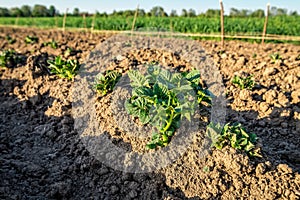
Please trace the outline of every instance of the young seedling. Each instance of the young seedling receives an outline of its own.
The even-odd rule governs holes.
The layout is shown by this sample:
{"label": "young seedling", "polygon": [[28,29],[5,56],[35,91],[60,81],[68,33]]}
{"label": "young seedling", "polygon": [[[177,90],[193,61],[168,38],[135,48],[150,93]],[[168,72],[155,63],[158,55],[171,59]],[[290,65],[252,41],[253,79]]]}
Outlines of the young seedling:
{"label": "young seedling", "polygon": [[62,78],[66,78],[70,80],[72,80],[77,73],[79,69],[80,66],[78,61],[76,60],[64,60],[59,56],[58,56],[53,60],[49,60],[47,61],[49,65],[48,68],[50,69],[51,73],[56,74],[60,77]]}
{"label": "young seedling", "polygon": [[254,75],[250,75],[246,77],[242,77],[235,75],[232,80],[232,83],[239,87],[239,88],[243,90],[243,89],[247,89],[251,90],[254,87],[255,83],[253,79],[252,80],[253,76]]}
{"label": "young seedling", "polygon": [[16,41],[16,39],[11,37],[12,36],[7,35],[6,37],[6,41],[7,40],[9,44],[14,44]]}
{"label": "young seedling", "polygon": [[274,53],[270,55],[272,65],[273,64],[277,62],[282,60],[282,58],[279,53]]}
{"label": "young seedling", "polygon": [[0,53],[0,67],[4,67],[3,68],[7,67],[11,67],[15,66],[19,61],[20,63],[21,58],[18,56],[14,50],[5,50]]}
{"label": "young seedling", "polygon": [[64,56],[67,57],[75,55],[79,52],[81,52],[81,50],[76,50],[70,47],[67,47],[67,48],[64,53]]}
{"label": "young seedling", "polygon": [[45,42],[44,41],[43,46],[49,46],[54,49],[57,49],[58,47],[58,43],[55,41],[53,40],[49,42]]}
{"label": "young seedling", "polygon": [[25,43],[30,44],[32,44],[37,43],[39,39],[37,38],[39,37],[33,36],[26,36],[25,41]]}
{"label": "young seedling", "polygon": [[249,155],[251,156],[262,157],[259,153],[259,148],[256,147],[255,144],[257,142],[257,138],[256,134],[252,133],[247,133],[240,123],[235,123],[231,125],[228,123],[224,126],[223,127],[219,124],[214,124],[212,121],[207,127],[206,133],[211,140],[212,142],[212,146],[218,149],[222,149],[224,146],[229,145],[234,148],[237,149],[244,151]]}
{"label": "young seedling", "polygon": [[102,74],[98,75],[95,81],[93,88],[97,91],[98,95],[103,96],[104,96],[110,92],[112,92],[116,84],[119,80],[121,78],[122,74],[116,71],[110,70],[109,70],[104,73],[106,74]]}
{"label": "young seedling", "polygon": [[126,101],[125,106],[128,113],[133,116],[138,118],[144,125],[149,123],[157,129],[152,134],[151,140],[145,147],[152,150],[158,146],[166,146],[170,141],[176,130],[180,125],[180,121],[184,118],[190,121],[195,109],[195,107],[198,102],[192,97],[195,95],[193,87],[197,85],[197,80],[201,73],[194,71],[183,75],[179,73],[170,73],[169,71],[162,69],[158,66],[149,66],[145,75],[141,74],[141,72],[137,70],[132,70],[127,73],[131,81],[131,85],[133,89],[131,98]]}

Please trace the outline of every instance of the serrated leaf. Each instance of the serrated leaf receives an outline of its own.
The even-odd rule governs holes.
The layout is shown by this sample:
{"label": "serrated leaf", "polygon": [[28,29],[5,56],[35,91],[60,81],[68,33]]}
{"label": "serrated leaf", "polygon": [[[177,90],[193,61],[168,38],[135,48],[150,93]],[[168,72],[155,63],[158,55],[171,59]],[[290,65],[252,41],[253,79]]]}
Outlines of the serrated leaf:
{"label": "serrated leaf", "polygon": [[139,72],[141,71],[135,70],[130,70],[128,73],[128,75],[131,81],[131,83],[130,83],[132,87],[142,87],[144,86],[149,87],[149,85],[148,80]]}
{"label": "serrated leaf", "polygon": [[185,77],[189,82],[197,84],[200,82],[200,71],[198,70],[193,70],[191,71],[185,75]]}

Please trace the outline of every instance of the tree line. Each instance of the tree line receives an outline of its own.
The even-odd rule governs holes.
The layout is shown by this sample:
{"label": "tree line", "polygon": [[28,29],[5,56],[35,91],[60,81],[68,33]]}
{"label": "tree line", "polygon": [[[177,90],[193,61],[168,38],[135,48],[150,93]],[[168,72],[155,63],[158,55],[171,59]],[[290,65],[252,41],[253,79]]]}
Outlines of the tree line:
{"label": "tree line", "polygon": [[[61,16],[60,12],[52,5],[48,8],[43,5],[36,4],[32,7],[28,5],[24,5],[20,7],[6,8],[0,7],[0,17],[48,17]],[[196,17],[200,16],[211,17],[216,17],[220,15],[220,9],[208,9],[206,12],[197,14],[194,9],[182,9],[180,14],[176,10],[172,10],[169,14],[163,8],[159,6],[154,6],[151,10],[147,12],[143,9],[138,9],[138,15],[142,17],[144,16],[153,17]],[[241,9],[231,8],[228,17],[264,17],[266,12],[262,9],[259,9],[252,11],[248,9]],[[111,13],[101,12],[95,11],[95,15],[104,17],[115,16],[127,17],[134,16],[136,10],[127,10],[115,11],[115,10]],[[272,16],[288,16],[286,15],[294,16],[298,16],[297,11],[288,12],[287,9],[274,7],[271,7],[269,15]],[[94,15],[94,13],[82,12],[78,8],[74,8],[72,12],[67,14],[70,16],[89,16]]]}

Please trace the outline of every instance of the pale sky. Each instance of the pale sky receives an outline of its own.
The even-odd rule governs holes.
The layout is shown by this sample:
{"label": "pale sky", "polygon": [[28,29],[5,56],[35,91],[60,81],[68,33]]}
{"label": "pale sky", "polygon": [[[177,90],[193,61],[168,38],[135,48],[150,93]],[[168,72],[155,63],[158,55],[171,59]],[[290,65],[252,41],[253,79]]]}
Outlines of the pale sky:
{"label": "pale sky", "polygon": [[[20,7],[25,4],[32,6],[36,4],[40,4],[48,7],[53,4],[61,13],[65,12],[66,8],[69,8],[69,12],[72,12],[75,7],[77,7],[82,11],[87,11],[91,13],[95,12],[97,10],[100,12],[104,12],[110,13],[114,10],[124,10],[129,9],[134,10],[139,3],[139,7],[148,11],[155,6],[162,6],[168,14],[173,9],[177,10],[177,13],[180,14],[183,8],[187,9],[192,8],[198,12],[196,13],[205,12],[208,8],[219,9],[219,0],[208,0],[204,1],[194,0],[190,0],[186,1],[182,0],[127,0],[123,1],[113,0],[100,0],[96,1],[88,0],[51,0],[53,1],[45,0],[0,0],[0,7]],[[252,10],[259,9],[265,9],[268,2],[272,6],[288,9],[288,11],[296,11],[300,13],[300,0],[223,0],[225,10],[225,14],[229,14],[229,10],[233,7],[239,9],[248,9]]]}

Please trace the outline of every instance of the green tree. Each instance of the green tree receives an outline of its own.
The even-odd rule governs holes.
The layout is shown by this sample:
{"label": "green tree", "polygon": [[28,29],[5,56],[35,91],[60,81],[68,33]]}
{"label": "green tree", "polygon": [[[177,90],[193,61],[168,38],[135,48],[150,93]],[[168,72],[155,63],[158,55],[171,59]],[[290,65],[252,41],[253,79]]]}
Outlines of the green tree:
{"label": "green tree", "polygon": [[188,17],[188,11],[186,9],[182,9],[181,16],[184,17]]}
{"label": "green tree", "polygon": [[219,17],[220,15],[220,10],[218,9],[208,9],[205,14],[206,17]]}
{"label": "green tree", "polygon": [[196,11],[193,9],[189,9],[188,14],[189,17],[196,17],[197,15],[196,16]]}
{"label": "green tree", "polygon": [[10,16],[15,17],[19,17],[23,16],[22,10],[16,7],[14,7],[10,9]]}
{"label": "green tree", "polygon": [[73,16],[79,16],[80,15],[80,11],[79,8],[74,8],[73,12]]}
{"label": "green tree", "polygon": [[249,15],[252,17],[259,17],[260,18],[265,16],[265,14],[264,10],[260,9],[258,9],[254,11]]}
{"label": "green tree", "polygon": [[177,17],[178,15],[176,10],[171,10],[170,17]]}
{"label": "green tree", "polygon": [[23,5],[21,8],[22,13],[24,17],[30,17],[32,13],[31,12],[31,7],[27,5]]}
{"label": "green tree", "polygon": [[298,16],[298,15],[297,11],[291,11],[289,15],[292,16]]}
{"label": "green tree", "polygon": [[167,16],[167,12],[166,14],[163,8],[159,6],[156,6],[154,7],[150,10],[151,16],[159,17],[160,15],[160,17],[165,16]]}
{"label": "green tree", "polygon": [[44,17],[49,16],[49,12],[46,6],[37,4],[35,5],[34,6],[32,12],[32,16],[35,17]]}
{"label": "green tree", "polygon": [[56,9],[52,4],[49,8],[49,16],[54,17],[56,14]]}
{"label": "green tree", "polygon": [[138,12],[138,16],[143,17],[147,14],[146,13],[144,9],[139,9]]}
{"label": "green tree", "polygon": [[1,6],[0,11],[0,17],[6,17],[10,16],[10,13],[8,9],[6,8],[2,8]]}

